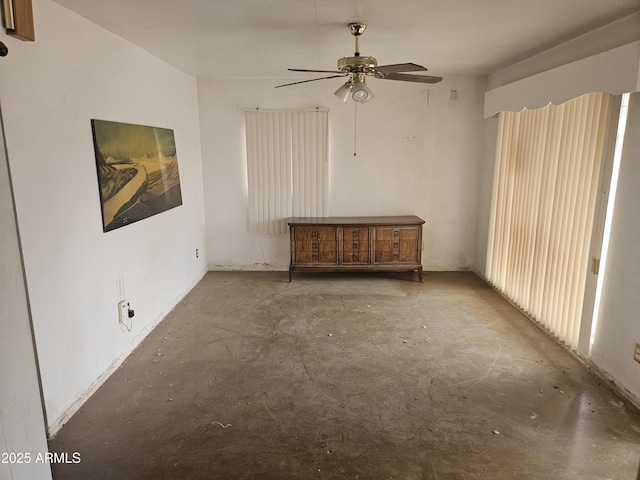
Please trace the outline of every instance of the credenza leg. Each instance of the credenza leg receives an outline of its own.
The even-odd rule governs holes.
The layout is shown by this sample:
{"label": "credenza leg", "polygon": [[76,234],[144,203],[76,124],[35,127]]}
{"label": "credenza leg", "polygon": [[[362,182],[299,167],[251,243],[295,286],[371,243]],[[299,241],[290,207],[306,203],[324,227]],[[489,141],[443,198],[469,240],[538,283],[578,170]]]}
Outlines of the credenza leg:
{"label": "credenza leg", "polygon": [[423,272],[421,267],[418,270],[419,280],[422,284],[423,280]]}
{"label": "credenza leg", "polygon": [[292,271],[293,270],[289,269],[289,283],[293,282],[292,281]]}

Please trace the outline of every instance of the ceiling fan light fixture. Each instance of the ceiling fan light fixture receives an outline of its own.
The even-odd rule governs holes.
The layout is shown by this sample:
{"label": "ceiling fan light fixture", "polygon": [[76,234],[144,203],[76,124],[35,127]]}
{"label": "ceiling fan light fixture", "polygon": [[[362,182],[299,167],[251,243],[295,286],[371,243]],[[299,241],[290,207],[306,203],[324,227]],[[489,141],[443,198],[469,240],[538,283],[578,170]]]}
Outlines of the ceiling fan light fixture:
{"label": "ceiling fan light fixture", "polygon": [[349,97],[351,93],[351,89],[352,85],[351,81],[347,81],[346,83],[341,86],[335,91],[334,95],[341,100],[341,101],[346,102]]}
{"label": "ceiling fan light fixture", "polygon": [[373,93],[367,86],[363,81],[358,81],[353,84],[351,89],[352,93],[351,94],[352,99],[357,102],[361,103],[366,102],[370,100],[374,97]]}

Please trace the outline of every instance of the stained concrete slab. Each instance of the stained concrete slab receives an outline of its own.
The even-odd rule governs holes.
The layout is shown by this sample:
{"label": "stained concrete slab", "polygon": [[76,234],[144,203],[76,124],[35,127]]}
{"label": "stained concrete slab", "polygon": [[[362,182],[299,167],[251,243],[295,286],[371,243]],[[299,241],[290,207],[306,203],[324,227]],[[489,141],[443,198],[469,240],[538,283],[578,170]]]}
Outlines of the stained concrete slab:
{"label": "stained concrete slab", "polygon": [[417,282],[414,274],[297,274],[290,285],[284,272],[209,272],[50,442],[52,452],[79,452],[81,463],[53,465],[54,479],[421,479],[636,479],[640,450],[640,414],[636,408],[615,394],[573,356],[472,273],[426,273],[424,283]]}

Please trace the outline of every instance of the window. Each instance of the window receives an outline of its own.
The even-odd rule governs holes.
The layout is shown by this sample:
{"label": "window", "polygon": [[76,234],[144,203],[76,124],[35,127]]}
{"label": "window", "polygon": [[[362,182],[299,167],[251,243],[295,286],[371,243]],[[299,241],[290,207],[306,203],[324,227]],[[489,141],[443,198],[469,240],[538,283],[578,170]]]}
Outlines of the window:
{"label": "window", "polygon": [[253,233],[287,233],[287,217],[296,216],[326,216],[328,199],[328,110],[254,110],[245,112],[245,121],[247,156],[248,202],[248,230]]}
{"label": "window", "polygon": [[487,258],[487,278],[495,287],[572,349],[578,347],[587,273],[592,264],[590,260],[595,216],[597,209],[600,182],[606,181],[602,172],[612,158],[619,99],[603,93],[591,93],[557,106],[552,105],[539,109],[500,113],[498,131]]}

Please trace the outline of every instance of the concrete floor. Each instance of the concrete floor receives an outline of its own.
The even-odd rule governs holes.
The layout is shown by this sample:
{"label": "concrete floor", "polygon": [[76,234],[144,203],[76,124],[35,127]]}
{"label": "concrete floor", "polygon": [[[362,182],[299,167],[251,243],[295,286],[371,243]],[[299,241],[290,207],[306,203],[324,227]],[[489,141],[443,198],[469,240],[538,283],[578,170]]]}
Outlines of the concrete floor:
{"label": "concrete floor", "polygon": [[49,443],[53,452],[80,452],[80,464],[54,464],[54,480],[86,479],[441,479],[636,479],[640,455],[640,415],[637,409],[614,394],[579,362],[472,273],[426,273],[424,283],[417,282],[413,273],[367,274],[296,274],[290,285],[284,272],[211,272],[195,288]]}

